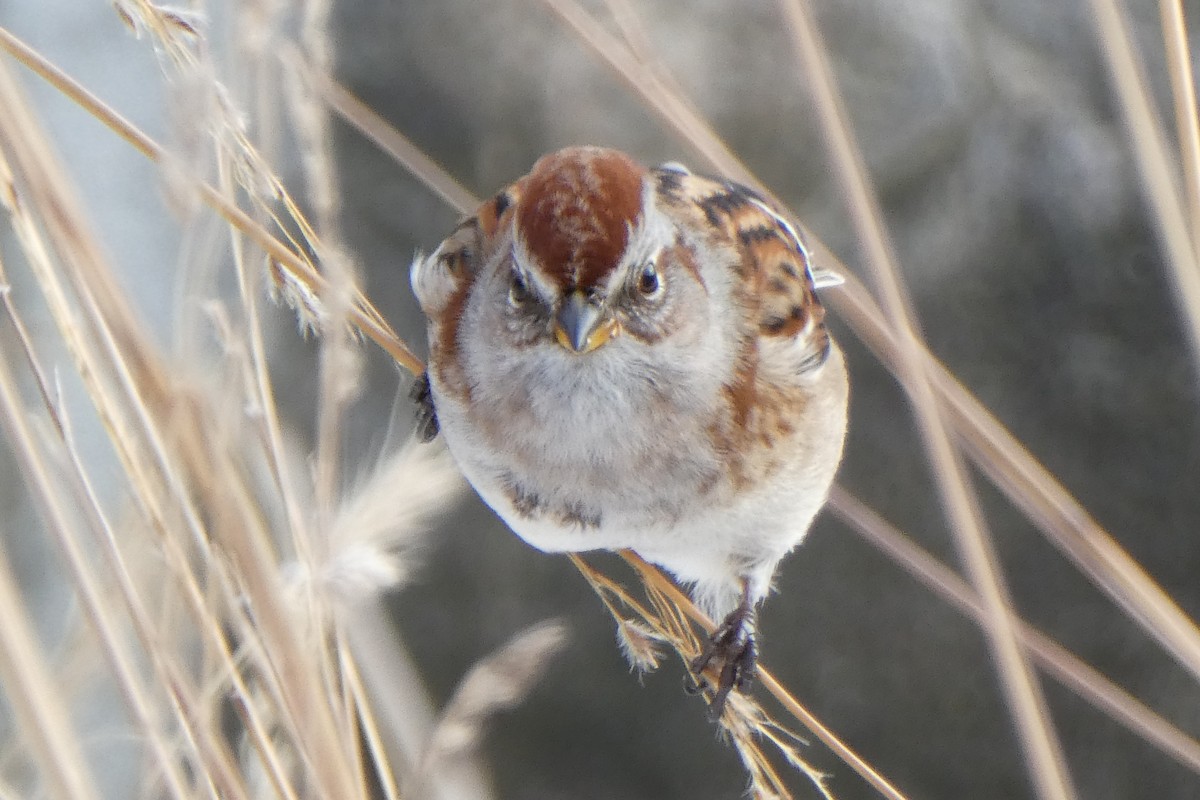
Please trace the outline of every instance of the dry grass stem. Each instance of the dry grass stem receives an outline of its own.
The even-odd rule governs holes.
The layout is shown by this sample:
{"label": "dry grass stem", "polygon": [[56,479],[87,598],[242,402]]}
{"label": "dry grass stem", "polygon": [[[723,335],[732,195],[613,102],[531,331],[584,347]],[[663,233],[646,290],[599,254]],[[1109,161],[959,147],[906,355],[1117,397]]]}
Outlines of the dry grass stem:
{"label": "dry grass stem", "polygon": [[[704,636],[715,627],[672,582],[633,553],[625,552],[623,556],[637,571],[652,606],[648,608],[633,598],[623,586],[589,565],[582,557],[572,554],[570,559],[599,597],[617,625],[619,639],[632,628],[637,636],[649,643],[664,643],[673,648],[687,669],[700,652],[700,640],[693,628],[692,621],[700,625]],[[719,723],[720,729],[734,748],[747,771],[753,796],[759,800],[792,797],[760,742],[766,740],[774,744],[790,764],[804,774],[823,796],[833,799],[825,785],[826,776],[815,769],[795,752],[791,742],[800,740],[768,716],[757,702],[743,694],[733,693],[728,698]],[[635,657],[630,657],[631,668],[641,669]],[[652,669],[657,667],[657,654],[654,654]],[[903,799],[899,794],[886,796]]]}
{"label": "dry grass stem", "polygon": [[[1194,367],[1200,371],[1200,263],[1193,245],[1197,222],[1196,217],[1188,218],[1180,194],[1180,184],[1161,124],[1150,98],[1142,66],[1133,47],[1123,9],[1117,0],[1090,0],[1092,15],[1126,129],[1133,147],[1133,154],[1143,185],[1143,194],[1150,208],[1175,287],[1179,306],[1193,350]],[[1194,102],[1185,113],[1195,117]],[[1192,145],[1185,139],[1180,144],[1186,148]]]}
{"label": "dry grass stem", "polygon": [[[96,248],[87,244],[78,215],[61,224],[59,215],[48,213],[42,217],[60,226],[56,237],[64,250],[87,264],[87,269],[68,273],[74,278],[84,322],[71,307],[67,292],[48,261],[42,263],[39,277],[84,377],[93,380],[91,393],[138,491],[134,495],[143,502],[154,527],[162,531],[181,521],[201,550],[207,549],[207,540],[199,514],[184,487],[187,481],[181,474],[151,406],[170,416],[192,401],[188,398],[169,399],[162,396],[169,382],[158,374],[162,370],[149,343],[107,304],[100,306],[104,296],[93,294],[87,281],[111,273],[96,257]],[[26,181],[39,205],[54,209],[73,207],[45,152],[29,150],[26,143],[45,141],[43,136],[8,134],[7,141],[23,159],[23,170],[32,176]],[[202,631],[206,617],[198,589],[185,580],[183,586],[195,600]],[[226,474],[226,470],[198,467],[192,474]],[[226,582],[225,595],[232,599],[237,592]],[[204,448],[192,443],[191,458]],[[11,112],[22,107],[17,103],[8,103]],[[115,323],[123,326],[118,334],[110,326]],[[256,529],[252,524],[241,527],[242,532]],[[127,362],[128,355],[136,355],[136,363]],[[180,564],[186,560],[180,556],[170,563]],[[92,330],[93,337],[83,337],[84,330]],[[182,519],[174,518],[175,511],[182,511]],[[226,759],[217,756],[214,767]],[[232,781],[226,769],[226,785]],[[218,641],[224,634],[215,629]],[[220,752],[216,745],[207,750]]]}
{"label": "dry grass stem", "polygon": [[[166,447],[139,390],[160,390],[167,384],[161,378],[152,381],[147,369],[156,363],[150,347],[130,328],[115,335],[108,325],[124,318],[111,316],[115,310],[106,306],[107,315],[96,306],[100,296],[91,294],[87,284],[76,282],[85,315],[82,320],[71,307],[67,290],[57,278],[56,267],[40,240],[36,224],[18,225],[26,233],[26,253],[44,255],[32,260],[48,300],[85,379],[91,379],[91,394],[136,487],[135,497],[143,503],[155,529],[165,530],[177,521],[165,508],[182,510],[193,535],[200,531],[196,513],[166,452]],[[140,710],[128,656],[122,656],[118,626],[94,581],[67,524],[59,519],[52,525],[73,569],[74,579],[88,600],[87,604],[113,659],[114,669],[123,680],[130,706]],[[180,693],[187,683],[176,676],[160,675],[161,686],[171,687],[170,702],[187,737],[207,765],[205,774],[219,779],[216,783],[227,796],[240,797],[229,759],[211,731],[197,730],[194,690]],[[45,139],[8,130],[4,135],[5,144],[22,157],[22,163],[34,208],[60,209],[73,207],[50,165],[42,163],[49,155],[32,151],[24,145]],[[56,234],[62,250],[88,262],[90,269],[73,275],[99,279],[107,270],[95,257],[95,248],[86,246],[84,230],[77,217],[63,224],[61,215],[43,212],[41,219],[66,226]],[[135,342],[133,351],[139,356],[138,378],[134,378],[118,341]],[[212,631],[219,642],[225,633],[207,623],[202,599],[196,600],[201,630]],[[15,100],[6,104],[10,111],[6,122],[30,124],[16,112],[24,106]],[[156,665],[161,654],[143,625],[141,631]],[[185,580],[190,597],[199,598],[199,588]],[[167,562],[178,567],[187,558],[178,556]],[[87,329],[97,332],[95,339],[82,335]],[[31,469],[29,475],[42,475],[43,469]],[[140,440],[137,429],[150,434]],[[124,410],[133,410],[132,418],[126,418]],[[148,717],[144,710],[137,711],[140,718]],[[155,473],[167,481],[149,477]],[[19,223],[28,217],[14,216]],[[195,540],[203,545],[202,533]]]}
{"label": "dry grass stem", "polygon": [[40,646],[4,552],[0,548],[0,680],[15,716],[18,731],[30,747],[48,784],[53,787],[55,795],[66,800],[92,800],[99,796],[94,788],[97,784],[82,754],[82,748],[71,725],[68,712],[50,678],[52,671]]}
{"label": "dry grass stem", "polygon": [[583,7],[573,0],[542,0],[546,5],[568,24],[582,42],[603,58],[634,91],[646,100],[650,107],[671,127],[680,131],[686,140],[706,162],[715,166],[729,177],[755,187],[762,187],[751,172],[703,119],[692,104],[674,90],[674,82],[665,83],[652,67],[643,64],[631,50],[606,31]]}
{"label": "dry grass stem", "polygon": [[[340,653],[318,675],[309,670],[283,595],[276,555],[241,465],[219,439],[200,439],[201,433],[235,435],[237,426],[217,424],[206,398],[190,395],[164,371],[164,362],[111,290],[110,276],[60,175],[6,76],[0,73],[8,113],[0,123],[0,155],[12,154],[16,170],[4,158],[4,198],[44,296],[117,451],[147,530],[157,532],[168,573],[218,674],[215,694],[203,694],[173,663],[171,653],[160,646],[175,636],[156,627],[174,618],[150,619],[116,540],[97,506],[95,513],[123,599],[114,605],[94,580],[57,502],[73,494],[54,483],[36,448],[22,445],[30,475],[51,513],[48,528],[57,533],[120,684],[153,749],[173,797],[216,796],[247,799],[257,792],[256,773],[284,797],[298,796],[295,786],[306,785],[303,796],[366,797],[357,753],[352,688],[333,688],[332,673],[348,669]],[[242,774],[209,709],[225,685],[246,728],[251,755]],[[136,679],[117,621],[129,614],[164,698],[147,699]],[[58,411],[39,364],[31,362],[53,429],[70,454],[58,458],[79,470],[79,498],[95,498],[77,454],[69,445],[70,427]],[[184,750],[164,750],[175,736],[155,724],[156,704],[171,708]],[[390,546],[394,532],[377,519],[365,532],[380,547]],[[370,558],[326,564],[342,583]],[[270,405],[269,382],[241,380],[246,387],[260,389],[258,405]],[[362,504],[350,503],[343,524],[364,523]],[[448,472],[427,459],[421,464],[423,481]],[[317,603],[305,602],[318,630],[328,615]],[[229,339],[233,327],[219,310],[210,316]],[[244,639],[237,658],[225,647],[230,633]],[[198,783],[191,789],[179,769],[182,755]],[[33,440],[23,427],[9,436],[16,444]],[[20,425],[23,412],[14,406],[7,416]],[[242,679],[243,668],[253,674],[253,686]],[[207,577],[198,578],[196,556]]]}
{"label": "dry grass stem", "polygon": [[[26,787],[2,783],[25,768],[55,796],[89,799],[100,793],[68,705],[88,682],[112,691],[128,712],[141,759],[139,797],[364,800],[379,789],[385,798],[484,798],[491,792],[475,758],[490,719],[523,700],[565,641],[563,625],[551,621],[528,629],[470,669],[441,713],[432,708],[380,604],[381,595],[403,585],[418,566],[425,527],[465,488],[445,449],[409,446],[378,460],[355,486],[343,488],[345,420],[363,382],[359,335],[372,339],[411,373],[424,367],[357,287],[353,256],[344,241],[329,112],[348,121],[461,214],[478,207],[477,197],[332,78],[331,0],[307,0],[298,10],[298,43],[281,36],[286,3],[256,0],[239,7],[241,49],[259,106],[248,123],[219,81],[204,14],[139,0],[115,0],[120,19],[151,44],[195,130],[168,147],[156,142],[2,27],[0,47],[159,166],[171,209],[181,216],[185,242],[213,222],[226,229],[237,298],[208,299],[187,359],[169,358],[141,325],[37,120],[4,63],[0,69],[0,198],[23,258],[0,263],[0,323],[13,346],[0,348],[0,422],[47,541],[57,549],[82,612],[67,636],[65,667],[50,664],[0,548],[0,678],[25,746],[0,750],[0,796],[18,796]],[[881,304],[812,236],[818,263],[848,276],[828,303],[899,380],[910,400],[970,582],[939,563],[840,487],[830,505],[852,528],[985,630],[1038,796],[1065,800],[1076,795],[1029,657],[1040,669],[1194,772],[1200,773],[1200,744],[1015,615],[961,454],[965,454],[1083,573],[1185,668],[1200,679],[1200,630],[1127,552],[925,347],[810,9],[803,0],[781,0],[780,7],[811,85],[829,149]],[[1159,0],[1183,171],[1175,169],[1117,0],[1092,0],[1092,12],[1193,347],[1200,366],[1200,135],[1182,4]],[[707,122],[662,61],[632,2],[606,0],[611,26],[573,0],[543,0],[580,45],[596,55],[712,169],[771,195]],[[630,552],[644,597],[574,555],[572,561],[615,621],[619,647],[637,673],[655,670],[669,646],[688,669],[713,625],[672,581]],[[261,304],[263,287],[276,291],[321,339],[315,453],[308,462],[279,415]],[[825,776],[803,757],[802,741],[748,695],[733,694],[719,722],[759,798],[789,797],[787,765],[832,800]],[[905,797],[761,667],[758,679],[786,711],[885,798]],[[286,96],[313,221],[303,213],[265,156],[271,108]],[[97,425],[112,452],[99,459],[84,450],[80,428]],[[219,295],[217,266],[197,267],[196,294]],[[91,405],[82,419],[71,394],[78,384]]]}
{"label": "dry grass stem", "polygon": [[[992,478],[1075,563],[1186,665],[1197,663],[1193,655],[1198,640],[1196,629],[1178,608],[1046,470],[922,347],[922,356],[931,360],[935,390],[951,411],[950,421],[968,446],[968,452]],[[903,379],[895,334],[871,299],[836,256],[814,238],[820,261],[850,278],[846,286],[830,294],[830,302],[885,363]],[[621,52],[590,17],[580,16],[578,7],[568,10],[576,24],[586,25],[593,36],[586,41],[604,44],[596,50],[609,59]],[[696,130],[669,117],[668,121],[686,138],[697,136]],[[714,158],[713,166],[735,176],[739,169]],[[633,89],[646,96],[645,81],[633,83]],[[463,211],[475,207],[473,199],[459,210]],[[758,187],[762,185],[751,177],[747,182]],[[432,189],[444,196],[446,192],[435,185]],[[377,131],[370,138],[384,138]],[[703,136],[714,136],[709,129]]]}
{"label": "dry grass stem", "polygon": [[[1029,654],[1043,670],[1084,699],[1193,771],[1200,773],[1200,743],[1167,721],[1058,644],[1025,622],[1017,619],[1017,634]],[[916,545],[911,538],[898,531],[843,488],[835,486],[831,493],[829,508],[856,533],[888,555],[911,575],[944,600],[969,616],[982,626],[986,620],[986,611],[973,590],[956,574]]]}
{"label": "dry grass stem", "polygon": [[[1200,631],[1181,609],[1070,493],[940,362],[930,355],[934,385],[967,452],[986,476],[1046,535],[1048,539],[1140,626],[1194,675],[1200,675]],[[829,303],[883,364],[901,377],[900,354],[882,312],[855,278],[847,272],[845,285],[829,295]],[[830,264],[834,259],[822,245],[817,256]]]}
{"label": "dry grass stem", "polygon": [[[884,797],[894,800],[905,800],[905,796],[881,774],[839,738],[776,680],[766,668],[760,665],[756,679],[804,726]],[[715,624],[700,611],[683,592],[660,571],[630,551],[625,551],[621,555],[637,572],[644,585],[665,597],[677,614],[685,616],[698,624],[707,634],[715,629]],[[698,651],[694,636],[691,645],[680,652],[688,664]],[[673,646],[679,649],[677,642],[669,638]]]}
{"label": "dry grass stem", "polygon": [[[46,439],[35,435],[27,424],[16,394],[15,384],[6,367],[0,363],[9,411],[10,441],[18,444],[26,465],[26,475],[37,489],[47,521],[67,559],[130,706],[147,734],[154,734],[153,715],[130,656],[123,650],[117,631],[121,626],[112,617],[98,584],[91,576],[74,532],[77,526],[60,501],[68,496],[84,499],[82,507],[89,508],[90,488],[81,483],[75,491],[65,490],[51,476],[57,471],[48,464],[73,462],[75,453],[69,442],[69,427],[58,403],[43,385],[42,398],[60,445],[56,456],[43,452]],[[93,366],[102,359],[80,335],[86,326],[69,308],[66,290],[55,277],[55,262],[33,215],[44,202],[55,208],[71,208],[65,197],[49,198],[55,191],[51,174],[37,180],[40,192],[22,192],[15,182],[9,184],[8,207],[30,263],[42,280],[42,287],[63,329],[73,334],[68,340],[78,362],[85,365],[84,376],[100,381],[102,373]],[[23,105],[4,68],[0,66],[0,92],[10,113],[0,123],[0,161],[8,175],[12,173],[4,154],[16,151],[23,154],[24,171],[37,170],[37,155],[20,147],[32,139],[10,126],[29,125],[22,115]],[[113,430],[125,430],[108,389],[93,383],[96,398],[104,398],[108,413],[103,415]],[[160,765],[177,795],[181,782],[168,756],[159,748]],[[24,349],[34,375],[46,374],[35,358],[32,348]],[[11,304],[9,309],[17,326],[22,326]],[[144,639],[148,636],[142,614],[143,625],[138,628]],[[75,252],[94,252],[83,246]],[[75,228],[71,233],[78,238],[82,232]],[[131,596],[126,586],[125,600]]]}
{"label": "dry grass stem", "polygon": [[[333,508],[340,478],[342,426],[344,415],[359,393],[363,384],[361,359],[351,339],[349,316],[358,296],[356,270],[345,247],[340,224],[340,200],[330,118],[325,107],[301,81],[288,81],[292,127],[297,137],[309,203],[313,210],[315,226],[304,237],[316,250],[327,285],[318,299],[327,316],[319,345],[319,392],[317,408],[316,452],[313,461],[316,531],[332,533]],[[327,30],[330,10],[330,0],[307,0],[302,7],[300,41],[308,60],[324,71],[332,67],[333,53]],[[367,580],[387,586],[399,582],[398,559],[387,559],[384,553],[342,550],[337,561],[343,572],[335,580],[344,581],[373,572]],[[340,699],[336,690],[343,672],[333,661],[344,649],[336,629],[329,632],[335,643],[320,650],[323,681],[329,689],[331,706],[339,708],[342,724],[358,719],[346,685],[342,682]],[[314,560],[334,564],[331,552],[333,544],[328,535],[319,535],[312,540]],[[351,766],[360,777],[365,773],[360,762]],[[293,220],[304,216],[289,206]],[[361,759],[358,747],[351,753]]]}
{"label": "dry grass stem", "polygon": [[[105,598],[105,594],[91,568],[77,529],[81,526],[75,514],[62,501],[75,494],[62,486],[56,478],[58,470],[51,462],[53,455],[45,450],[50,438],[39,435],[32,429],[19,399],[19,391],[6,363],[0,360],[0,404],[9,441],[17,451],[27,483],[37,499],[48,528],[63,554],[90,621],[127,702],[148,738],[160,745],[157,749],[158,765],[166,777],[174,796],[183,798],[182,779],[174,766],[174,754],[161,749],[161,742],[154,735],[157,731],[152,704],[144,687],[133,657],[126,649],[120,631],[123,626],[119,614]],[[178,673],[172,675],[157,671],[160,686],[174,686],[173,707],[186,723],[186,706],[195,703],[195,692],[187,690]],[[145,616],[135,604],[133,608],[140,635],[146,636]],[[166,668],[160,652],[152,651],[154,667]],[[63,752],[67,758],[77,751],[70,742],[63,742]],[[68,426],[56,433],[66,445]],[[187,740],[195,747],[195,731],[191,730]],[[61,451],[56,460],[65,460]],[[38,683],[39,693],[45,688]]]}
{"label": "dry grass stem", "polygon": [[313,69],[303,62],[299,61],[290,65],[305,75],[321,98],[331,109],[394,160],[428,187],[446,204],[462,214],[468,214],[478,207],[480,201],[439,165],[352,93],[326,74]]}
{"label": "dry grass stem", "polygon": [[[287,456],[272,384],[268,371],[266,348],[262,328],[259,293],[263,280],[263,273],[247,266],[247,243],[238,229],[230,227],[230,235],[234,269],[237,278],[238,294],[245,322],[244,329],[248,342],[247,356],[252,374],[247,380],[246,396],[252,416],[261,419],[261,435],[265,443],[267,469],[273,480],[291,535],[292,546],[300,558],[311,558],[306,544],[308,540],[307,521],[300,504],[295,474]],[[223,159],[219,164],[219,186],[222,193],[232,197],[234,190],[227,163]]]}
{"label": "dry grass stem", "polygon": [[[327,284],[319,302],[330,317],[328,330],[320,339],[320,395],[318,408],[317,451],[315,460],[318,515],[330,514],[338,480],[336,469],[341,460],[338,449],[341,438],[341,420],[347,406],[353,401],[361,386],[361,364],[348,338],[347,316],[357,294],[355,269],[346,251],[339,221],[341,207],[330,120],[326,108],[300,80],[285,83],[290,92],[293,127],[299,141],[299,152],[309,203],[313,210],[316,233],[322,249],[318,251]],[[306,0],[303,7],[300,37],[307,60],[324,73],[332,69],[333,55],[327,29],[330,10],[330,0]]]}
{"label": "dry grass stem", "polygon": [[[399,800],[400,796],[397,780],[400,771],[394,766],[386,744],[380,722],[377,718],[359,669],[356,652],[352,658],[348,647],[339,651],[339,666],[354,707],[366,748],[366,757],[370,760],[371,774],[378,782],[385,800]],[[364,781],[368,774],[364,771]],[[364,796],[369,796],[368,792],[364,791]]]}
{"label": "dry grass stem", "polygon": [[1182,0],[1159,0],[1168,73],[1176,112],[1176,128],[1181,160],[1182,183],[1184,187],[1187,207],[1187,220],[1191,221],[1190,227],[1193,254],[1200,260],[1200,117],[1197,113],[1197,100]]}
{"label": "dry grass stem", "polygon": [[[949,408],[956,433],[966,441],[968,454],[1048,538],[1140,625],[1187,668],[1200,676],[1200,630],[1050,473],[934,357],[922,348],[923,356],[931,359],[935,389]],[[806,232],[818,263],[843,275],[846,284],[827,294],[827,302],[849,323],[854,332],[901,381],[905,379],[895,333],[871,297],[835,253],[810,232]],[[703,143],[718,136],[706,125],[698,126],[668,115],[664,120],[685,141],[704,154],[715,152]],[[616,46],[592,48],[618,72],[631,69],[642,78],[630,56]],[[761,189],[763,185],[736,163],[716,157],[709,160],[711,168]],[[595,34],[585,42],[607,42],[602,26],[575,5],[570,14]],[[648,103],[654,103],[645,80],[630,85]]]}
{"label": "dry grass stem", "polygon": [[420,766],[416,774],[414,796],[423,797],[435,775],[454,770],[457,763],[477,746],[485,725],[490,718],[517,705],[531,689],[554,656],[566,643],[566,628],[558,620],[547,620],[527,628],[493,653],[477,663],[460,682],[433,730]]}
{"label": "dry grass stem", "polygon": [[[279,271],[277,275],[283,279],[286,299],[303,307],[320,308],[317,300],[327,289],[327,282],[315,267],[298,254],[297,250],[283,244],[231,200],[206,183],[198,182],[195,187],[203,202],[215,210],[231,225],[265,251]],[[167,157],[164,148],[98,99],[79,84],[4,29],[0,27],[0,45],[10,54],[119,135],[152,161],[161,163]],[[356,298],[355,304],[348,312],[351,322],[365,335],[381,347],[403,367],[414,373],[422,370],[422,364],[386,324],[375,309],[363,298]],[[296,217],[302,217],[293,204],[288,210]]]}
{"label": "dry grass stem", "polygon": [[826,143],[848,203],[859,241],[899,343],[904,387],[908,393],[937,483],[940,498],[967,570],[988,614],[985,628],[1038,795],[1047,800],[1067,800],[1076,796],[1065,759],[1037,678],[1029,667],[1014,631],[1012,605],[984,519],[934,392],[915,317],[882,222],[882,216],[834,80],[825,50],[807,5],[800,0],[780,1],[809,81]]}

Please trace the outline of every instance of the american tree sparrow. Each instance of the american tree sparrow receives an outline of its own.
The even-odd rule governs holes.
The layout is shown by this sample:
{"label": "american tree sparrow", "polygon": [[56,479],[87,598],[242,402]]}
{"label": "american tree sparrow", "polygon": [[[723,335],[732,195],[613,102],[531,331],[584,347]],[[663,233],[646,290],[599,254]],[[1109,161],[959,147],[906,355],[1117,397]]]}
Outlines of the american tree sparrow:
{"label": "american tree sparrow", "polygon": [[431,363],[413,392],[425,410],[420,429],[428,440],[439,430],[471,485],[520,537],[541,551],[633,550],[687,582],[700,605],[723,622],[692,666],[697,676],[712,664],[718,671],[713,708],[718,715],[730,690],[751,680],[756,664],[755,617],[778,563],[804,536],[823,503],[841,455],[846,421],[847,381],[842,355],[826,330],[816,288],[838,282],[835,276],[815,269],[797,229],[766,201],[744,186],[695,175],[676,163],[647,169],[619,151],[577,146],[546,155],[523,177],[488,200],[429,256],[414,259],[411,284],[427,318]]}

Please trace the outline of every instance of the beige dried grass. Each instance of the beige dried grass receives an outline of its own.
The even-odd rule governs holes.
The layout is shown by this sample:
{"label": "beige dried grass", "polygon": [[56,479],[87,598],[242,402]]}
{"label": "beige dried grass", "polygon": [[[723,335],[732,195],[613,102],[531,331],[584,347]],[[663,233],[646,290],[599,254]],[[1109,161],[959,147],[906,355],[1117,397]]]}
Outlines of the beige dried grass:
{"label": "beige dried grass", "polygon": [[[172,367],[136,322],[28,108],[0,63],[0,105],[13,111],[0,121],[0,189],[40,298],[14,298],[3,275],[5,314],[21,345],[0,362],[9,446],[18,453],[50,538],[62,549],[84,600],[92,634],[148,748],[144,796],[201,797],[367,797],[372,774],[390,798],[400,796],[402,764],[390,756],[355,658],[339,634],[339,613],[403,579],[422,514],[448,501],[458,483],[406,450],[346,498],[336,489],[340,419],[355,383],[354,328],[414,372],[421,365],[360,293],[338,241],[328,125],[316,97],[385,146],[447,202],[465,211],[475,200],[447,174],[329,78],[325,4],[311,3],[300,47],[283,55],[307,85],[293,84],[292,110],[303,140],[317,223],[311,226],[245,133],[219,85],[207,77],[204,118],[218,181],[212,186],[39,57],[1,29],[0,45],[169,171],[180,195],[192,193],[228,223],[238,270],[241,307],[211,309],[226,352],[213,366],[223,384]],[[1072,797],[1070,782],[1026,658],[1198,773],[1200,746],[1014,616],[958,461],[966,454],[1098,586],[1194,675],[1200,675],[1200,631],[1142,569],[921,345],[869,193],[844,152],[851,210],[877,255],[887,315],[853,279],[832,296],[832,305],[909,390],[943,480],[944,497],[973,566],[970,589],[840,489],[834,492],[834,510],[990,632],[1028,751],[1032,780],[1043,797]],[[1150,109],[1117,4],[1096,1],[1094,13],[1183,304],[1196,341],[1197,159],[1183,15],[1179,3],[1162,2],[1185,174],[1173,177],[1159,124]],[[745,183],[762,186],[716,135],[660,64],[652,63],[634,10],[626,3],[609,3],[624,42],[571,0],[545,0],[587,47],[593,48],[708,165]],[[309,481],[276,416],[257,299],[263,256],[277,288],[321,337],[323,351],[317,468]],[[6,607],[12,659],[0,660],[6,690],[31,700],[19,720],[41,773],[64,798],[94,795],[71,725],[54,697],[16,601]],[[709,622],[662,575],[630,555],[650,604],[579,559],[574,561],[613,615],[635,667],[654,668],[656,644],[667,644],[688,664]],[[90,465],[75,446],[58,387],[22,317],[29,304],[45,304],[114,447],[129,501],[113,509],[90,488]],[[789,795],[765,742],[829,796],[823,777],[801,757],[796,738],[748,697],[729,703],[722,722],[760,798]],[[117,11],[161,50],[166,71],[205,76],[201,20],[139,0],[121,0]],[[496,689],[513,671],[503,652],[476,672],[500,681],[466,681],[460,711],[447,710],[456,741],[472,743],[488,713],[518,700],[534,675]],[[796,721],[813,732],[886,797],[904,796],[828,730],[764,670],[763,683]],[[784,8],[801,33],[800,53],[819,60],[819,40],[797,3]],[[218,722],[222,702],[232,707],[244,734],[235,748]],[[412,516],[390,518],[380,497],[399,484],[415,487],[410,496],[386,498]],[[851,131],[832,117],[828,139],[835,149],[851,145]],[[437,781],[436,758],[408,775],[422,789]],[[32,377],[39,399],[23,400],[12,373]],[[155,564],[167,581],[149,591],[142,579]],[[218,396],[229,385],[239,387],[239,405]],[[428,482],[398,477],[393,471],[416,469]],[[84,550],[99,547],[104,564],[90,562]],[[137,658],[152,665],[147,676],[132,667]],[[817,242],[823,264],[838,260]]]}

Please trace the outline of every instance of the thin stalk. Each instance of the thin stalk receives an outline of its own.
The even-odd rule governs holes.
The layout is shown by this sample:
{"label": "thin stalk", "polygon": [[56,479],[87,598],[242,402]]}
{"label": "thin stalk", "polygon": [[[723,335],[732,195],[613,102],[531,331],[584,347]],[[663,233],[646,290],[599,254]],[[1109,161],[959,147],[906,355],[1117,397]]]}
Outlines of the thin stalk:
{"label": "thin stalk", "polygon": [[[884,797],[890,800],[906,800],[904,795],[890,782],[827,727],[765,669],[760,666],[756,679],[795,717],[832,751]],[[634,568],[645,583],[670,598],[673,603],[708,632],[715,630],[715,623],[701,612],[683,592],[659,570],[646,562],[632,551],[626,550],[620,553],[621,557]]]}
{"label": "thin stalk", "polygon": [[932,386],[921,338],[882,220],[882,215],[845,112],[821,38],[807,3],[780,1],[811,87],[825,141],[848,202],[859,241],[882,298],[882,304],[900,344],[903,379],[937,483],[939,494],[960,554],[988,612],[986,630],[996,666],[1038,794],[1046,800],[1068,800],[1076,795],[1042,691],[1015,636],[1011,602],[989,534],[958,452],[952,440]]}
{"label": "thin stalk", "polygon": [[[1019,618],[1016,629],[1021,642],[1040,668],[1097,709],[1193,771],[1200,774],[1200,742],[1173,725],[1050,638]],[[876,513],[840,486],[834,486],[828,506],[855,533],[890,557],[910,575],[935,594],[982,626],[986,623],[986,610],[977,595],[957,574],[914,543],[912,539],[891,526]]]}
{"label": "thin stalk", "polygon": [[[1128,136],[1133,145],[1133,154],[1141,179],[1144,197],[1150,209],[1176,290],[1175,298],[1182,316],[1196,368],[1200,372],[1200,269],[1177,180],[1178,175],[1170,158],[1165,136],[1149,95],[1143,69],[1134,49],[1123,9],[1117,0],[1090,0],[1093,19]],[[1194,100],[1189,112],[1195,114]]]}
{"label": "thin stalk", "polygon": [[1200,117],[1197,112],[1197,99],[1186,26],[1181,0],[1160,0],[1159,4],[1169,76],[1173,94],[1183,182],[1187,204],[1187,224],[1190,231],[1193,251],[1200,259]]}
{"label": "thin stalk", "polygon": [[[80,742],[70,723],[70,716],[62,701],[62,693],[51,681],[52,670],[43,654],[5,554],[0,547],[0,677],[15,717],[16,726],[30,746],[40,772],[55,796],[68,800],[100,800],[94,788],[98,785],[84,757]],[[10,537],[4,531],[0,536],[0,543]]]}
{"label": "thin stalk", "polygon": [[[0,47],[76,103],[153,162],[160,163],[165,159],[165,149],[151,138],[5,29],[0,27]],[[320,297],[328,290],[327,282],[323,276],[209,184],[197,180],[195,187],[204,203],[250,239],[295,278]],[[423,371],[423,364],[381,319],[376,311],[361,299],[348,310],[350,320],[362,333],[388,352],[397,363],[415,374]]]}

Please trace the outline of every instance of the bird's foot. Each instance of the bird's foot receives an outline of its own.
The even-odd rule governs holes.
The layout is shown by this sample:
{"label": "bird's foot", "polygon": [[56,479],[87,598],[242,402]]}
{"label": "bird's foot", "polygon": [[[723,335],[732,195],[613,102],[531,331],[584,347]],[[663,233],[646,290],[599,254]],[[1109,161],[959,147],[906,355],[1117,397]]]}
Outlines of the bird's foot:
{"label": "bird's foot", "polygon": [[432,396],[429,379],[427,372],[422,372],[415,380],[409,394],[410,399],[417,405],[416,420],[416,427],[417,435],[422,443],[429,443],[438,435],[439,425]]}
{"label": "bird's foot", "polygon": [[[691,667],[699,692],[712,688],[713,694],[710,706],[710,714],[714,720],[720,719],[729,693],[736,689],[742,691],[748,690],[756,674],[758,649],[755,636],[756,612],[753,603],[747,595],[711,635],[698,657],[693,660]],[[718,678],[714,687],[702,674],[711,665],[717,670]]]}

